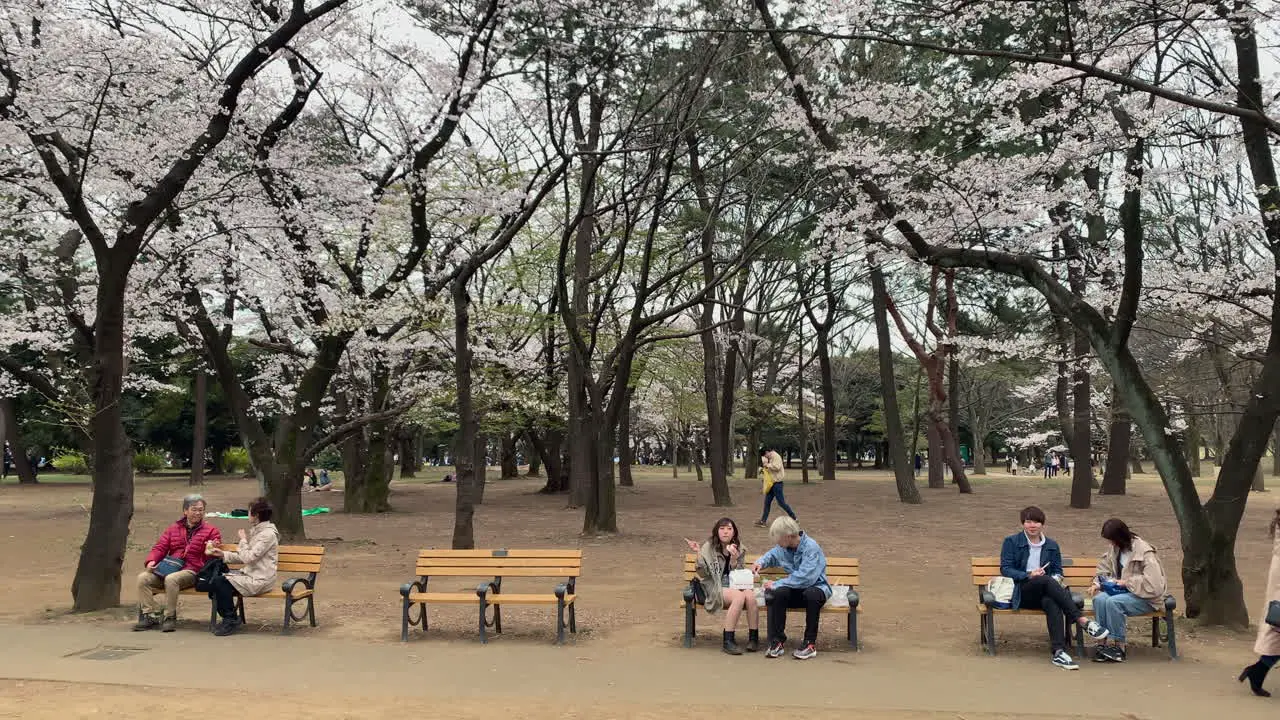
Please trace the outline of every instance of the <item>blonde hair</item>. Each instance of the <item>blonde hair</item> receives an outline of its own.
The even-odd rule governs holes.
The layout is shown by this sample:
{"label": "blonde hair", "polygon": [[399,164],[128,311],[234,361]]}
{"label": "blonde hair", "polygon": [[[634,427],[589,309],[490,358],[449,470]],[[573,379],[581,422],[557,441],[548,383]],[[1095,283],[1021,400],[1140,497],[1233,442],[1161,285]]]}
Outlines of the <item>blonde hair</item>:
{"label": "blonde hair", "polygon": [[797,521],[788,516],[782,516],[773,521],[769,530],[770,539],[775,543],[784,536],[791,535],[800,535],[801,529]]}

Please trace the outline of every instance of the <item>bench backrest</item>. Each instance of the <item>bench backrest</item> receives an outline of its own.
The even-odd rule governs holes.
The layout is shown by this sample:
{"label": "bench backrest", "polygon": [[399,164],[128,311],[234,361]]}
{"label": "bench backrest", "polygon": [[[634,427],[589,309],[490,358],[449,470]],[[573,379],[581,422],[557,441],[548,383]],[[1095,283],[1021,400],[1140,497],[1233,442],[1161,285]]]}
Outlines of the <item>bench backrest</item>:
{"label": "bench backrest", "polygon": [[[1096,573],[1096,560],[1088,559],[1081,559],[1078,563],[1075,558],[1063,557],[1063,575],[1067,586],[1075,588],[1086,588],[1090,586]],[[971,570],[973,585],[984,587],[990,579],[1001,575],[999,557],[971,557]]]}
{"label": "bench backrest", "polygon": [[578,578],[581,574],[582,550],[534,549],[454,550],[421,549],[418,554],[415,574],[420,577],[552,577]]}
{"label": "bench backrest", "polygon": [[[320,571],[325,551],[324,546],[278,546],[278,562],[277,573],[282,574],[297,575],[301,574],[314,575]],[[239,545],[235,543],[221,545],[223,551],[236,551]],[[242,564],[227,564],[230,569],[240,569]]]}
{"label": "bench backrest", "polygon": [[[826,577],[831,585],[847,585],[853,587],[859,586],[860,574],[859,562],[858,558],[836,557],[827,557]],[[684,579],[687,583],[697,577],[696,570],[697,555],[692,553],[686,553],[684,557]],[[787,574],[785,570],[776,567],[762,568],[761,576],[766,579],[775,580]],[[745,563],[748,568],[758,556],[749,556],[745,559]]]}

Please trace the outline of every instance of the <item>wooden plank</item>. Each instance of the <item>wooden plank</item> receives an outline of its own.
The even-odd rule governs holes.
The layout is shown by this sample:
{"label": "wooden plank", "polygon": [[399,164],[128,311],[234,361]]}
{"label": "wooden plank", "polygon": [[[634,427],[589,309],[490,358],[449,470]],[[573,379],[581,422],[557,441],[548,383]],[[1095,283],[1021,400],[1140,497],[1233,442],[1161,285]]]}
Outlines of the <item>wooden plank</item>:
{"label": "wooden plank", "polygon": [[[410,603],[463,604],[478,604],[480,598],[474,593],[425,592],[427,593],[411,593],[408,598]],[[511,604],[538,605],[554,605],[558,602],[554,594],[531,594],[501,593],[487,595],[487,601],[492,605]],[[565,596],[566,605],[574,603],[577,595],[569,594]]]}
{"label": "wooden plank", "polygon": [[562,549],[538,549],[534,550],[518,549],[505,550],[505,555],[493,555],[497,550],[459,550],[437,549],[420,549],[418,555],[419,559],[436,558],[484,558],[495,557],[518,558],[581,558],[582,550]]}
{"label": "wooden plank", "polygon": [[[840,557],[827,557],[827,563],[828,567],[836,566],[843,567],[858,567],[860,564],[860,558]],[[684,563],[687,565],[696,565],[697,555],[692,553],[686,553],[684,557]],[[749,565],[759,558],[759,555],[748,555],[744,560],[745,564]],[[996,564],[998,565],[998,558]]]}
{"label": "wooden plank", "polygon": [[414,573],[419,576],[474,577],[579,577],[582,569],[565,567],[551,568],[504,567],[492,568],[474,568],[442,567],[431,565],[419,565]]}
{"label": "wooden plank", "polygon": [[[1064,568],[1071,567],[1094,567],[1096,564],[1096,560],[1092,559],[1069,557],[1064,557],[1063,562]],[[997,568],[1000,566],[1000,557],[971,557],[971,565],[974,567],[980,567],[993,566]]]}
{"label": "wooden plank", "polygon": [[581,558],[531,558],[521,559],[499,558],[419,558],[418,564],[422,566],[484,568],[494,567],[581,567]]}
{"label": "wooden plank", "polygon": [[317,563],[285,563],[283,562],[278,564],[277,573],[305,573],[320,572],[321,566]]}
{"label": "wooden plank", "polygon": [[[320,556],[324,555],[326,549],[322,546],[278,546],[277,550],[278,554],[292,554],[297,555]],[[225,551],[236,551],[238,548],[238,543],[225,543],[219,546]]]}

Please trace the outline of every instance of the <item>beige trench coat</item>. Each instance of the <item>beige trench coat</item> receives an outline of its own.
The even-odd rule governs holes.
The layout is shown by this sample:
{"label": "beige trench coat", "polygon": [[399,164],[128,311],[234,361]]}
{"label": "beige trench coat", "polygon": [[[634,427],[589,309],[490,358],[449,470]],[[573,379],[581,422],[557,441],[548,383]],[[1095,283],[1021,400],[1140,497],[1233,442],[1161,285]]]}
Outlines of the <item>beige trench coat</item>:
{"label": "beige trench coat", "polygon": [[244,564],[241,569],[228,572],[226,576],[228,580],[242,596],[253,596],[271,589],[276,585],[279,535],[277,528],[270,522],[261,522],[250,529],[246,542],[239,545],[237,551],[224,553],[224,561],[229,564]]}
{"label": "beige trench coat", "polygon": [[1278,533],[1273,543],[1273,552],[1268,577],[1266,599],[1261,608],[1261,612],[1258,618],[1259,629],[1254,651],[1260,655],[1280,655],[1280,631],[1265,622],[1266,610],[1270,601],[1280,600],[1280,533]]}

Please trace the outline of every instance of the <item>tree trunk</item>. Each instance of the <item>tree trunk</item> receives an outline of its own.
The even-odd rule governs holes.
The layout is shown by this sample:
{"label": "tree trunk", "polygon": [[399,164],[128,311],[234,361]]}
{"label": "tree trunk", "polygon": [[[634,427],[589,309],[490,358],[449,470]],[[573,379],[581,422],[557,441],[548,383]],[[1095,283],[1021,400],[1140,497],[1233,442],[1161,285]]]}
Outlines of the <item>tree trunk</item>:
{"label": "tree trunk", "polygon": [[[542,464],[541,453],[534,448],[531,441],[526,444],[526,451],[529,456],[528,469],[526,473],[527,477],[539,477],[541,474],[541,468]],[[534,433],[530,432],[526,434],[531,437]]]}
{"label": "tree trunk", "polygon": [[[720,381],[719,352],[715,338],[714,315],[715,302],[709,289],[707,299],[702,303],[700,340],[703,352],[703,379],[704,401],[707,414],[708,455],[714,506],[727,507],[732,505],[727,479],[727,444],[725,419],[722,413],[719,385]],[[707,254],[703,264],[703,278],[709,288],[715,281],[714,253],[711,244],[715,232],[708,230],[703,233],[703,252]]]}
{"label": "tree trunk", "polygon": [[133,448],[123,425],[124,329],[125,295],[129,267],[115,267],[118,258],[113,252],[100,257],[93,353],[91,369],[94,413],[90,422],[90,434],[93,439],[93,494],[85,540],[81,546],[78,564],[71,588],[74,612],[86,612],[115,607],[120,603],[122,569],[134,507]]}
{"label": "tree trunk", "polygon": [[1107,460],[1102,485],[1098,493],[1108,495],[1124,495],[1126,491],[1126,483],[1131,443],[1131,419],[1125,406],[1123,397],[1117,389],[1113,387],[1111,405],[1112,409],[1109,432]]}
{"label": "tree trunk", "polygon": [[1187,456],[1192,477],[1199,477],[1201,473],[1201,447],[1202,439],[1199,430],[1199,417],[1193,414],[1189,416],[1187,432]]}
{"label": "tree trunk", "polygon": [[938,430],[938,423],[926,418],[925,428],[928,445],[927,471],[928,475],[928,487],[932,489],[944,489],[946,485],[945,479],[943,458],[944,454],[942,438]]}
{"label": "tree trunk", "polygon": [[501,450],[500,464],[501,470],[501,479],[517,478],[519,474],[516,453],[516,441],[515,436],[510,433],[504,433],[500,442]]}
{"label": "tree trunk", "polygon": [[[394,466],[392,459],[393,440],[390,420],[378,420],[351,434],[343,445],[344,479],[343,508],[347,513],[381,513],[390,511],[389,485]],[[360,403],[357,408],[364,412],[379,412],[386,409],[391,391],[390,372],[378,361],[371,371],[372,391],[366,403]],[[345,416],[343,423],[363,413],[338,400],[337,416]],[[305,463],[310,460],[302,457],[301,462]]]}
{"label": "tree trunk", "polygon": [[417,473],[422,467],[422,456],[419,435],[415,426],[400,426],[394,434],[397,439],[400,458],[400,479],[415,478]]}
{"label": "tree trunk", "polygon": [[[870,259],[870,273],[872,284],[873,311],[878,343],[877,353],[883,404],[887,449],[900,501],[909,504],[920,504],[922,500],[915,480],[912,459],[907,453],[908,446],[904,438],[897,392],[897,385],[886,304],[887,290],[884,276],[880,266]],[[877,452],[877,467],[881,457]]]}
{"label": "tree trunk", "polygon": [[37,474],[28,456],[28,452],[14,408],[14,404],[12,398],[0,398],[0,417],[3,421],[4,431],[0,436],[0,447],[6,438],[8,442],[13,466],[18,478],[19,484],[38,484]]}
{"label": "tree trunk", "polygon": [[540,492],[546,494],[568,492],[568,468],[564,467],[562,452],[564,433],[560,430],[547,430],[544,436],[540,436],[535,432],[529,432],[528,437],[546,469],[546,482]]}
{"label": "tree trunk", "polygon": [[759,425],[754,425],[750,430],[748,434],[748,448],[744,460],[744,477],[748,479],[759,479],[760,462],[759,451],[762,441],[762,431]]}
{"label": "tree trunk", "polygon": [[1131,446],[1130,466],[1131,464],[1132,473],[1137,474],[1145,474],[1145,472],[1141,460]]}
{"label": "tree trunk", "polygon": [[1254,474],[1254,478],[1251,487],[1251,491],[1258,492],[1265,492],[1266,490],[1263,470],[1260,462]]}
{"label": "tree trunk", "polygon": [[598,409],[604,406],[603,392],[597,387],[588,387],[589,397],[587,401],[598,421],[592,427],[589,435],[585,435],[583,444],[589,447],[587,461],[590,465],[588,473],[590,480],[584,512],[583,535],[617,532],[616,507],[616,491],[614,481],[612,457],[616,443],[613,429]]}
{"label": "tree trunk", "polygon": [[1088,338],[1080,330],[1074,333],[1073,406],[1073,429],[1069,451],[1072,457],[1070,507],[1077,509],[1086,509],[1090,507],[1094,483],[1091,457],[1092,450],[1091,382],[1086,359],[1091,353]]}
{"label": "tree trunk", "polygon": [[194,372],[194,416],[193,443],[191,463],[191,474],[189,484],[193,486],[203,485],[204,479],[204,463],[207,434],[207,376],[203,369],[197,368]]}
{"label": "tree trunk", "polygon": [[[948,384],[948,397],[947,420],[950,433],[956,440],[957,450],[959,446],[960,430],[960,409],[959,405],[960,367],[957,354],[954,350],[949,353],[947,374]],[[963,458],[957,454],[957,457],[963,465]]]}
{"label": "tree trunk", "polygon": [[455,319],[454,348],[457,413],[459,428],[455,449],[455,477],[456,491],[454,527],[451,545],[452,549],[471,549],[475,548],[474,531],[474,517],[479,491],[478,485],[483,482],[483,476],[478,476],[477,467],[485,461],[476,457],[479,423],[473,406],[471,368],[469,297],[466,288],[469,277],[460,277],[454,280],[451,290]]}
{"label": "tree trunk", "polygon": [[626,487],[634,487],[634,480],[632,474],[632,450],[630,432],[631,400],[634,391],[628,387],[625,391],[627,395],[619,419],[618,442],[618,471],[619,485]]}
{"label": "tree trunk", "polygon": [[821,378],[821,386],[824,409],[823,411],[822,460],[821,476],[824,481],[834,482],[836,469],[836,409],[835,392],[829,348],[829,330],[820,329],[817,334],[817,353]]}
{"label": "tree trunk", "polygon": [[1280,476],[1280,423],[1273,432],[1272,449],[1272,476]]}

